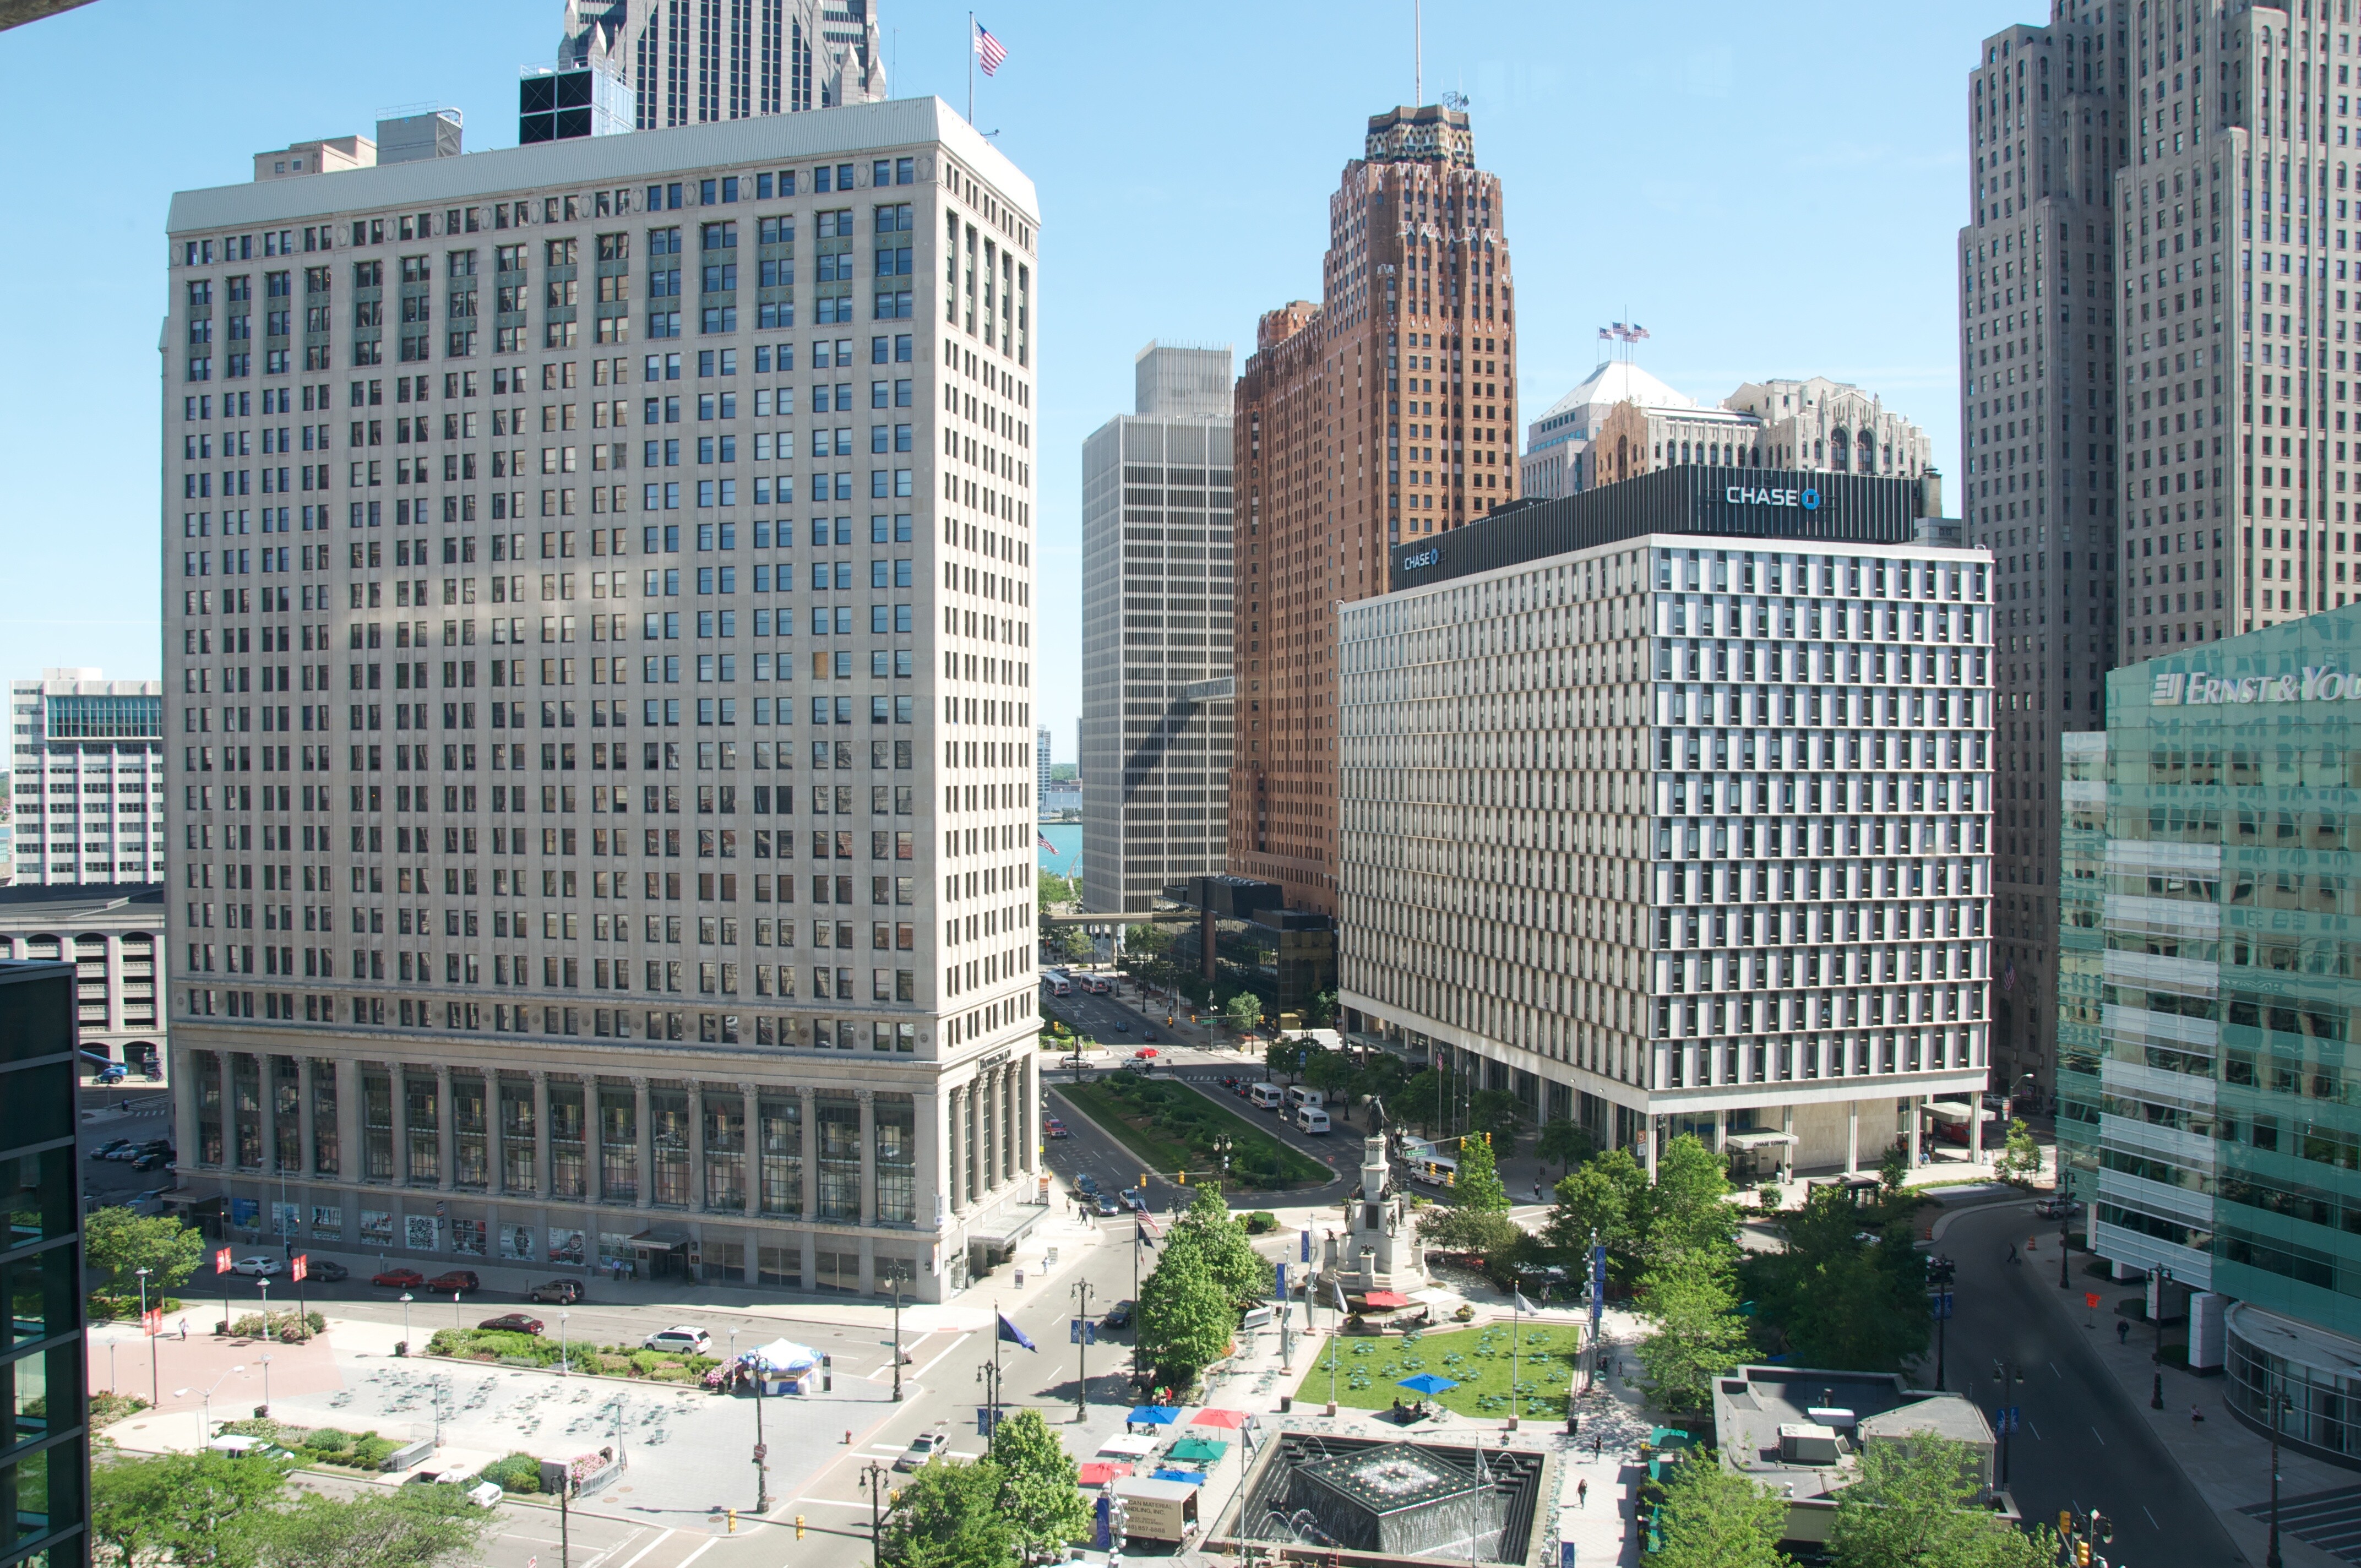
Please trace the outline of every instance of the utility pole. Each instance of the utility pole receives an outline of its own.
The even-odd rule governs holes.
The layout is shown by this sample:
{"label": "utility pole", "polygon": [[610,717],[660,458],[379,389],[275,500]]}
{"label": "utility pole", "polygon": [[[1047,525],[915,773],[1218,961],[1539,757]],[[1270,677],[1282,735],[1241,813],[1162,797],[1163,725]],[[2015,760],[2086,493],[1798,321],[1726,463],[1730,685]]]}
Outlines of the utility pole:
{"label": "utility pole", "polygon": [[899,1403],[904,1399],[903,1382],[903,1353],[899,1327],[901,1306],[901,1291],[897,1276],[893,1293],[894,1321],[893,1341],[894,1373],[892,1398],[893,1402]]}
{"label": "utility pole", "polygon": [[873,1459],[863,1466],[862,1485],[869,1491],[873,1516],[872,1545],[873,1549],[873,1568],[879,1568],[882,1533],[882,1505],[886,1497],[891,1470],[885,1464]]}
{"label": "utility pole", "polygon": [[560,1486],[561,1540],[561,1568],[570,1568],[570,1496],[574,1485],[570,1464],[566,1467],[567,1472]]}
{"label": "utility pole", "polygon": [[[767,1513],[767,1447],[763,1433],[764,1370],[757,1354],[755,1370],[756,1442],[753,1449],[753,1461],[757,1473],[757,1498],[755,1513],[758,1518]],[[898,1363],[896,1369],[898,1381]]]}
{"label": "utility pole", "polygon": [[2283,1412],[2292,1408],[2282,1384],[2273,1389],[2268,1410],[2270,1424],[2270,1507],[2271,1510],[2266,1568],[2283,1568],[2280,1536],[2279,1441]]}
{"label": "utility pole", "polygon": [[1086,1355],[1093,1331],[1090,1310],[1091,1287],[1087,1281],[1077,1280],[1072,1288],[1078,1301],[1076,1342],[1077,1351],[1077,1422],[1087,1421],[1087,1386]]}

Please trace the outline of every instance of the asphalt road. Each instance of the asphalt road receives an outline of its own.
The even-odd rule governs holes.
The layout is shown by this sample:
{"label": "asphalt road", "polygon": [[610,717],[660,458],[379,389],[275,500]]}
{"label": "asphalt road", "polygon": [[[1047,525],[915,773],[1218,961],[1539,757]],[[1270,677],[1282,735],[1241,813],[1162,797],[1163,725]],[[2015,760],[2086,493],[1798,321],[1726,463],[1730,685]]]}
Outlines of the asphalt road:
{"label": "asphalt road", "polygon": [[[1936,1248],[1956,1262],[1955,1316],[1948,1327],[1948,1387],[1971,1397],[1989,1415],[2001,1405],[2021,1409],[2021,1430],[2009,1440],[2009,1486],[2026,1519],[2053,1520],[2060,1508],[2098,1508],[2116,1521],[2116,1541],[2105,1552],[2114,1563],[2200,1568],[2244,1563],[2211,1508],[2194,1489],[2180,1484],[2178,1467],[2110,1373],[2077,1337],[2066,1333],[2051,1297],[2059,1296],[2055,1223],[2036,1222],[2029,1203],[1964,1215],[1950,1225]],[[2008,1248],[2037,1234],[2043,1245],[2030,1261],[2008,1264]],[[2070,1298],[2077,1312],[2090,1281],[2079,1266],[2087,1255],[2077,1254]],[[2169,1406],[2191,1379],[2168,1368],[2165,1392]],[[2005,1385],[1994,1381],[1994,1363],[2006,1363]]]}

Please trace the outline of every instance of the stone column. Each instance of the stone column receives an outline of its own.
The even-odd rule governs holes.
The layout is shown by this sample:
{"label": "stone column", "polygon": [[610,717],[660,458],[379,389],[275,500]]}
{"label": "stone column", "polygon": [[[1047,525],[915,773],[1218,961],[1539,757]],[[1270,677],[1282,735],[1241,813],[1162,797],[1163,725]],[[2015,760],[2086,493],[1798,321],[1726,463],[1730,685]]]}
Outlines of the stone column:
{"label": "stone column", "polygon": [[[1781,1144],[1780,1179],[1783,1183],[1793,1183],[1797,1145],[1790,1141]],[[1794,1104],[1783,1107],[1782,1131],[1793,1135],[1795,1129],[1795,1115]]]}
{"label": "stone column", "polygon": [[691,1212],[702,1212],[706,1208],[706,1148],[704,1110],[704,1088],[700,1080],[691,1080],[689,1091],[689,1157],[690,1187],[688,1196],[688,1208]]}
{"label": "stone column", "polygon": [[946,1168],[950,1212],[962,1215],[968,1207],[965,1124],[970,1091],[967,1086],[955,1086],[949,1090],[946,1097],[948,1111],[945,1126],[947,1157]]}
{"label": "stone column", "polygon": [[636,1156],[638,1164],[636,1208],[646,1211],[653,1206],[653,1130],[651,1123],[649,1080],[643,1076],[635,1076],[631,1080],[634,1092]]}
{"label": "stone column", "polygon": [[177,1163],[182,1172],[195,1168],[199,1157],[197,1102],[198,1088],[193,1062],[194,1053],[185,1047],[168,1041],[169,1069]]}
{"label": "stone column", "polygon": [[452,1069],[448,1063],[437,1063],[434,1068],[435,1090],[437,1101],[436,1133],[438,1171],[436,1190],[447,1191],[454,1188],[456,1155],[455,1099],[452,1090]]}
{"label": "stone column", "polygon": [[504,1193],[504,1143],[501,1119],[500,1083],[497,1068],[487,1067],[481,1069],[484,1081],[486,1128],[487,1192],[495,1197]]}
{"label": "stone column", "polygon": [[[761,1213],[761,1152],[759,1141],[759,1087],[752,1083],[740,1083],[738,1087],[742,1097],[744,1131],[742,1135],[744,1182],[742,1210],[750,1221]],[[746,1280],[750,1284],[757,1282],[755,1242],[750,1237]]]}
{"label": "stone column", "polygon": [[313,1082],[314,1062],[308,1055],[296,1058],[298,1067],[297,1091],[299,1098],[299,1171],[307,1180],[314,1171],[317,1164],[317,1145]]}
{"label": "stone column", "polygon": [[545,1070],[535,1069],[532,1073],[534,1151],[533,1155],[533,1176],[535,1193],[545,1201],[552,1194],[550,1110],[548,1076]]}
{"label": "stone column", "polygon": [[392,1146],[392,1179],[397,1186],[409,1186],[411,1176],[406,1098],[406,1069],[399,1059],[386,1062],[390,1092],[390,1138]]}
{"label": "stone column", "polygon": [[1981,1091],[1970,1091],[1967,1100],[1969,1113],[1969,1148],[1971,1164],[1981,1164],[1983,1157],[1983,1149]]}
{"label": "stone column", "polygon": [[1915,1170],[1919,1163],[1921,1153],[1921,1134],[1922,1097],[1915,1094],[1904,1099],[1908,1117],[1907,1138],[1907,1152],[1910,1168]]}
{"label": "stone column", "polygon": [[1860,1121],[1859,1102],[1848,1102],[1848,1139],[1845,1175],[1851,1176],[1859,1174],[1859,1145]]}
{"label": "stone column", "polygon": [[[356,1058],[339,1058],[334,1060],[339,1174],[348,1184],[363,1181],[367,1167],[364,1146],[364,1119],[359,1063]],[[357,1219],[351,1234],[357,1235]]]}
{"label": "stone column", "polygon": [[1017,1091],[1020,1097],[1018,1121],[1020,1169],[1029,1177],[1038,1174],[1041,1150],[1038,1118],[1041,1095],[1039,1084],[1039,1065],[1034,1055],[1029,1054],[1015,1068]]}
{"label": "stone column", "polygon": [[1640,1134],[1642,1144],[1643,1164],[1648,1183],[1651,1187],[1655,1184],[1658,1164],[1655,1117],[1652,1113],[1640,1117]]}
{"label": "stone column", "polygon": [[978,1081],[980,1123],[978,1140],[978,1188],[980,1200],[988,1197],[1000,1184],[1002,1110],[1005,1083],[1003,1074],[995,1069]]}
{"label": "stone column", "polygon": [[[807,1087],[799,1090],[800,1103],[799,1146],[803,1176],[801,1187],[802,1218],[807,1224],[817,1217],[818,1146],[816,1121],[817,1101],[812,1090]],[[806,1250],[806,1288],[810,1288],[808,1236]]]}
{"label": "stone column", "polygon": [[277,1121],[275,1112],[275,1055],[265,1052],[255,1054],[258,1096],[260,1170],[267,1175],[275,1175],[277,1170]]}
{"label": "stone column", "polygon": [[914,1180],[918,1205],[918,1223],[928,1232],[939,1232],[948,1211],[944,1151],[944,1097],[938,1094],[914,1095],[914,1129],[916,1139]]}
{"label": "stone column", "polygon": [[860,1219],[863,1225],[874,1224],[876,1218],[874,1139],[875,1133],[873,1091],[864,1088],[857,1091],[860,1122]]}
{"label": "stone column", "polygon": [[[585,1155],[584,1203],[595,1206],[604,1201],[602,1156],[603,1146],[598,1079],[596,1073],[579,1074],[584,1089],[586,1121],[584,1138]],[[585,1260],[595,1266],[596,1255],[588,1255]],[[589,1216],[587,1221],[595,1227],[596,1216]]]}
{"label": "stone column", "polygon": [[1717,1109],[1714,1113],[1713,1141],[1712,1146],[1713,1151],[1718,1157],[1723,1153],[1728,1134],[1728,1113],[1726,1109]]}

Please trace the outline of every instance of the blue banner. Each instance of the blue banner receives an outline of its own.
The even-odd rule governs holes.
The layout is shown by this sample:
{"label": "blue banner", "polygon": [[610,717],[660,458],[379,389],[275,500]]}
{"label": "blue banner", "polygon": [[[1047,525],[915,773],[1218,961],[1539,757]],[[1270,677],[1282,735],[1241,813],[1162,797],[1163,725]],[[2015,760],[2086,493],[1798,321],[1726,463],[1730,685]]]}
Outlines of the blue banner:
{"label": "blue banner", "polygon": [[1275,1290],[1276,1299],[1283,1304],[1287,1295],[1287,1276],[1288,1266],[1283,1261],[1275,1265]]}
{"label": "blue banner", "polygon": [[1299,1261],[1308,1264],[1312,1259],[1312,1238],[1311,1230],[1307,1227],[1300,1234],[1300,1253]]}

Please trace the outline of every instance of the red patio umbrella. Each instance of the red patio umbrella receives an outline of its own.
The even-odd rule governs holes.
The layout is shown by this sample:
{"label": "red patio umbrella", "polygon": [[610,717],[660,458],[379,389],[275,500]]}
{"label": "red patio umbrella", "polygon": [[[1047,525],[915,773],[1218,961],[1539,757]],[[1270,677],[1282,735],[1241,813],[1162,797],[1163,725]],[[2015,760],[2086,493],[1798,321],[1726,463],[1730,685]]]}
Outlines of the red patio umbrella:
{"label": "red patio umbrella", "polygon": [[1246,1412],[1219,1409],[1206,1409],[1200,1412],[1189,1424],[1234,1429],[1242,1427],[1248,1418]]}
{"label": "red patio umbrella", "polygon": [[1078,1466],[1078,1484],[1086,1486],[1103,1486],[1133,1474],[1133,1466],[1127,1464],[1113,1462],[1090,1462]]}
{"label": "red patio umbrella", "polygon": [[1406,1307],[1411,1304],[1408,1296],[1398,1292],[1384,1290],[1371,1290],[1364,1296],[1365,1306],[1373,1309],[1394,1309]]}

